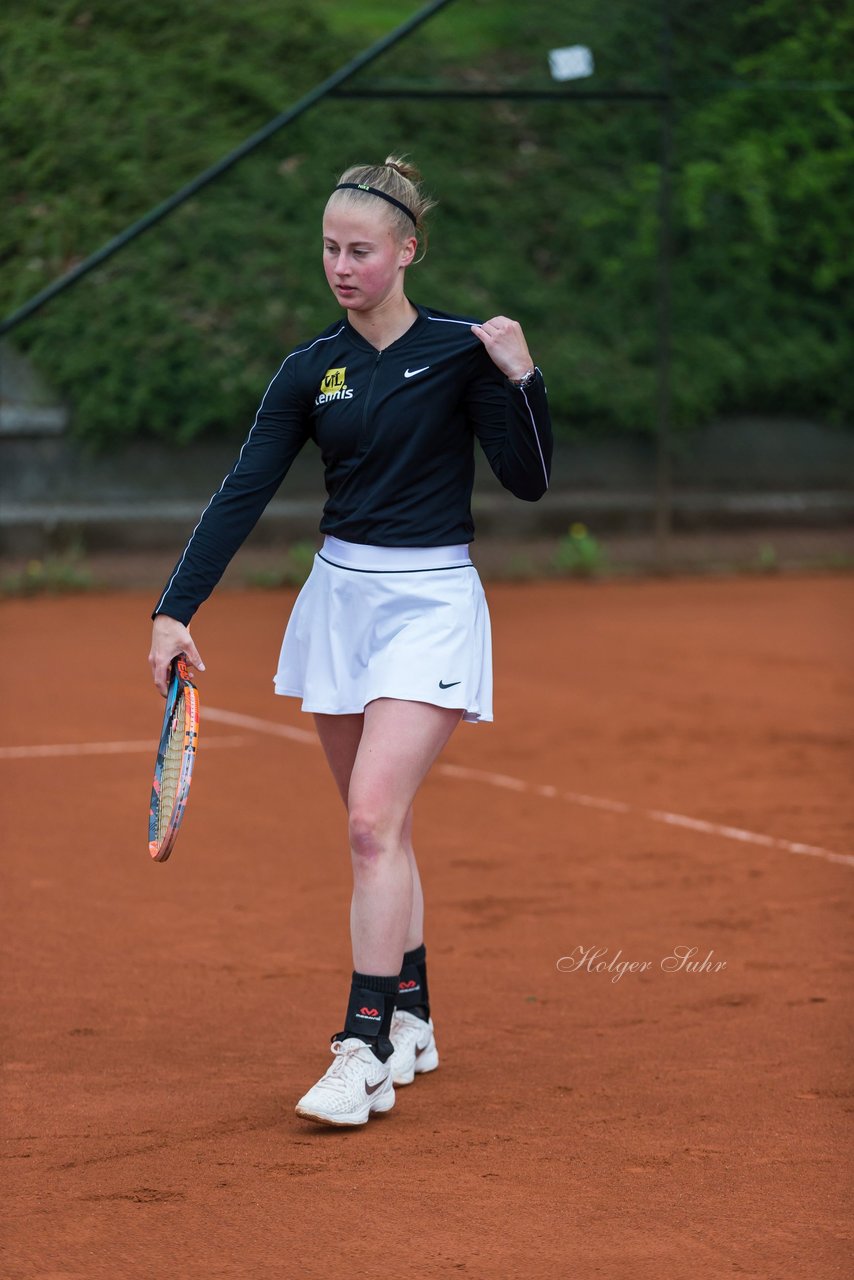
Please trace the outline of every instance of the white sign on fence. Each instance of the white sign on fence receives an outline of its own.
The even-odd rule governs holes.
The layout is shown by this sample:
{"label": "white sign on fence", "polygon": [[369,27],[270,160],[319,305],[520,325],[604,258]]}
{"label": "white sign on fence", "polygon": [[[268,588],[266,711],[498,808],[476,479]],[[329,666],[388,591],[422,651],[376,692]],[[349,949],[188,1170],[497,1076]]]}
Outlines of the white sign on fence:
{"label": "white sign on fence", "polygon": [[552,78],[558,81],[566,81],[591,76],[594,72],[594,65],[592,51],[587,46],[578,45],[551,50],[549,54],[549,65]]}

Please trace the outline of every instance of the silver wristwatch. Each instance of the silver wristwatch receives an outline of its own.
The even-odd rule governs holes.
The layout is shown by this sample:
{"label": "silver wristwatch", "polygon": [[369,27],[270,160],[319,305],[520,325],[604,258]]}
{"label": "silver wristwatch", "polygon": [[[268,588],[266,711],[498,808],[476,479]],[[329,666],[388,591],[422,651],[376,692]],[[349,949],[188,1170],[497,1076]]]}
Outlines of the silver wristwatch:
{"label": "silver wristwatch", "polygon": [[537,373],[536,366],[532,366],[520,379],[508,379],[511,385],[518,389],[523,389],[531,384],[535,378]]}

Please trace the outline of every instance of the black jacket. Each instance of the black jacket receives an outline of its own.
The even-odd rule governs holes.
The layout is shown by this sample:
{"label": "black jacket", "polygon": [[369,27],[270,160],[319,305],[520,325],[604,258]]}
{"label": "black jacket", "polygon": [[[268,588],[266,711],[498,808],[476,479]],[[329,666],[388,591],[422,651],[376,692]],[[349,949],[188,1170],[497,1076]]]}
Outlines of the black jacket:
{"label": "black jacket", "polygon": [[236,462],[205,509],[153,613],[162,612],[186,624],[214,588],[233,555],[251,531],[305,442],[311,438],[321,450],[328,494],[319,530],[351,542],[388,546],[436,546],[469,543],[475,534],[470,505],[474,476],[474,438],[479,441],[498,480],[518,498],[537,501],[548,488],[552,450],[551,422],[541,373],[524,391],[513,387],[492,362],[467,320],[418,306],[418,318],[400,338],[380,353],[343,318],[287,357],[269,385]]}

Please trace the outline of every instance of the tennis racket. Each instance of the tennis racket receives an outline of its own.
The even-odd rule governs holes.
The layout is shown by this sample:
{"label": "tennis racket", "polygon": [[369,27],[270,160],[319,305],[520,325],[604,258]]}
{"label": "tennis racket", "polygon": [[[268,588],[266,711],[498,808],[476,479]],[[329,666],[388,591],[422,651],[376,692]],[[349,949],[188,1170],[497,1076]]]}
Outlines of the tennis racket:
{"label": "tennis racket", "polygon": [[190,785],[199,732],[199,703],[198,692],[189,675],[185,654],[181,653],[174,658],[171,665],[163,726],[156,760],[150,807],[149,834],[149,853],[154,860],[162,862],[169,858],[183,817]]}

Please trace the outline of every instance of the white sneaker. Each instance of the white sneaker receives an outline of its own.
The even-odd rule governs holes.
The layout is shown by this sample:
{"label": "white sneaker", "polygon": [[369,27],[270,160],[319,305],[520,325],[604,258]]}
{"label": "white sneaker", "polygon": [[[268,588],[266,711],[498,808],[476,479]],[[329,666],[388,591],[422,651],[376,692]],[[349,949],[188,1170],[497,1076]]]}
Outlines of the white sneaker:
{"label": "white sneaker", "polygon": [[383,1064],[363,1040],[349,1036],[346,1040],[332,1042],[333,1062],[324,1075],[296,1104],[296,1115],[319,1123],[336,1126],[353,1126],[365,1124],[372,1112],[388,1112],[394,1105],[395,1099],[390,1062]]}
{"label": "white sneaker", "polygon": [[390,1029],[390,1038],[394,1046],[394,1053],[390,1061],[393,1073],[393,1083],[397,1086],[404,1086],[412,1083],[415,1075],[435,1070],[440,1063],[434,1036],[432,1020],[425,1022],[415,1015],[404,1010],[395,1010]]}

